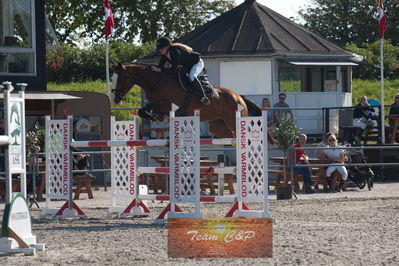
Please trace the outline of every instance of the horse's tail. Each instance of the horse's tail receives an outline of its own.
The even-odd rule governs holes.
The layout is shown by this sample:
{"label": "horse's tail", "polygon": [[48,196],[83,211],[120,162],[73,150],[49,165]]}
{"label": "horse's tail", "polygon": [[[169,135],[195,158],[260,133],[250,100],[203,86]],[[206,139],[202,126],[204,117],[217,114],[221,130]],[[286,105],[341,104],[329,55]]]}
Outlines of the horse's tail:
{"label": "horse's tail", "polygon": [[260,106],[258,105],[253,101],[249,99],[242,95],[239,95],[242,97],[246,104],[247,105],[248,113],[249,116],[261,116],[262,114],[262,110]]}

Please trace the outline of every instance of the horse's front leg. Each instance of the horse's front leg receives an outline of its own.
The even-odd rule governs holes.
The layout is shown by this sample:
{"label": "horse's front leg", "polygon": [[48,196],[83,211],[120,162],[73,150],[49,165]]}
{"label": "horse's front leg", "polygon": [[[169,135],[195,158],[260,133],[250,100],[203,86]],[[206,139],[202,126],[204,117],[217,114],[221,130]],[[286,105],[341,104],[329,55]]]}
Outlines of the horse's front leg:
{"label": "horse's front leg", "polygon": [[147,104],[147,105],[140,109],[139,109],[138,113],[139,117],[143,118],[144,119],[156,122],[160,122],[164,121],[164,115],[160,112],[156,110],[152,104]]}

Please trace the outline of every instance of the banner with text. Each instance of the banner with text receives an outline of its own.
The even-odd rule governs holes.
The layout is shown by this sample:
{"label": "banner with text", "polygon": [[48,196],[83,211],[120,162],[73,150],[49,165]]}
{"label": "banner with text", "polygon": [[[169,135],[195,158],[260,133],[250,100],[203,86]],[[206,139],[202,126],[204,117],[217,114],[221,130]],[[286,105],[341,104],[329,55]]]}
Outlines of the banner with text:
{"label": "banner with text", "polygon": [[229,219],[223,218],[170,218],[168,221],[168,256],[174,258],[235,258],[249,258],[272,257],[272,218],[233,218]]}

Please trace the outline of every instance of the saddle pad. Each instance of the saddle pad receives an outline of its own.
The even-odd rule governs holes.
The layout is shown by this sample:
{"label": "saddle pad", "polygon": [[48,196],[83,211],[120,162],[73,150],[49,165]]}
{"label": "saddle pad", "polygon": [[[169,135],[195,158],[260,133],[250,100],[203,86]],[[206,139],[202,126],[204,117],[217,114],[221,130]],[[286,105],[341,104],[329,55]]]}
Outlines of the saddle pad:
{"label": "saddle pad", "polygon": [[[193,92],[196,94],[198,94],[198,92],[192,88],[192,84],[187,74],[184,70],[181,70],[177,72],[178,74],[178,79],[180,83],[180,84],[186,92]],[[206,75],[202,76],[198,76],[198,78],[200,81],[203,89],[206,96],[213,94],[214,89],[210,83],[209,82]]]}

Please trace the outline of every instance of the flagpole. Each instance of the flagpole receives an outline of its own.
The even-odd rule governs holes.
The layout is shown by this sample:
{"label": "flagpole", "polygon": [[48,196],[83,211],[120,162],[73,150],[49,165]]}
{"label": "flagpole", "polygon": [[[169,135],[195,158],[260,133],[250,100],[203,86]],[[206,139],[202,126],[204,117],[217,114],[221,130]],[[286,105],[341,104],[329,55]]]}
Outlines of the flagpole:
{"label": "flagpole", "polygon": [[110,88],[109,71],[109,44],[107,39],[106,41],[106,89],[107,95],[110,99]]}
{"label": "flagpole", "polygon": [[380,75],[381,81],[380,79],[381,89],[381,128],[382,140],[382,144],[385,144],[385,120],[384,105],[385,107],[384,100],[384,69],[383,50],[383,38],[380,38]]}

